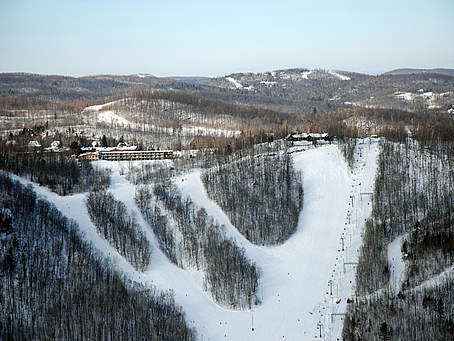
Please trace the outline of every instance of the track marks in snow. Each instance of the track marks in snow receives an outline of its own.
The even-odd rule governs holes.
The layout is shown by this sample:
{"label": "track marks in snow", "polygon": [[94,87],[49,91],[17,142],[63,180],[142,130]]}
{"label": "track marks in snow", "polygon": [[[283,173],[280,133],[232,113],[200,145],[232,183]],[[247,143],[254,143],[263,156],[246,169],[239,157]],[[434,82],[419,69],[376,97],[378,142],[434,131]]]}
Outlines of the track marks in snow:
{"label": "track marks in snow", "polygon": [[321,302],[316,308],[319,326],[321,326],[323,338],[329,340],[336,340],[341,338],[344,316],[347,306],[347,300],[351,298],[354,293],[356,267],[362,242],[361,234],[365,227],[365,220],[370,216],[372,208],[371,195],[373,191],[379,150],[377,143],[367,139],[357,145],[354,166],[350,174],[351,180],[347,198],[343,222],[343,230],[337,244],[337,253],[329,276],[324,283],[326,289],[325,296]]}

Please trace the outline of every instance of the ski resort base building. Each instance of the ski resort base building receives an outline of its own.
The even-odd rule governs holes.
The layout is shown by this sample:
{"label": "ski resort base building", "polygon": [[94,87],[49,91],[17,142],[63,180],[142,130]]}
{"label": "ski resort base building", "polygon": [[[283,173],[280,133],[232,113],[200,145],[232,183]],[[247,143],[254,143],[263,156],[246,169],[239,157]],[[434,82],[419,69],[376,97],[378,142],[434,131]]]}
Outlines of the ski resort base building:
{"label": "ski resort base building", "polygon": [[99,153],[97,152],[90,152],[88,153],[84,153],[79,155],[78,158],[79,161],[94,161],[99,160]]}
{"label": "ski resort base building", "polygon": [[113,161],[121,161],[126,160],[130,161],[135,160],[154,160],[173,159],[173,151],[167,150],[163,151],[116,151],[100,152],[100,159],[104,160]]}
{"label": "ski resort base building", "polygon": [[118,161],[124,161],[147,160],[154,160],[173,159],[174,157],[173,151],[169,150],[153,151],[123,151],[114,150],[110,151],[100,151],[89,153],[79,154],[79,161],[93,161],[97,160]]}

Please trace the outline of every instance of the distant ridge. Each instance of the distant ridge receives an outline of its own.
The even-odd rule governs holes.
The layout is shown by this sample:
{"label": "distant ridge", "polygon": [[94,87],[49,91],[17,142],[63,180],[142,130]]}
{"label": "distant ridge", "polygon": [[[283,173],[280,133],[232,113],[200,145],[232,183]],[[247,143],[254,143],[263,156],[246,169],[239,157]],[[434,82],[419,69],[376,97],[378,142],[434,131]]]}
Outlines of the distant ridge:
{"label": "distant ridge", "polygon": [[432,73],[450,76],[454,77],[454,69],[442,68],[427,69],[405,68],[399,68],[401,69],[397,69],[383,73],[383,75],[402,75],[415,74],[428,73]]}
{"label": "distant ridge", "polygon": [[208,77],[192,76],[194,77],[188,76],[173,76],[171,77],[165,77],[163,78],[168,78],[176,81],[194,83],[204,83],[210,80],[210,78]]}

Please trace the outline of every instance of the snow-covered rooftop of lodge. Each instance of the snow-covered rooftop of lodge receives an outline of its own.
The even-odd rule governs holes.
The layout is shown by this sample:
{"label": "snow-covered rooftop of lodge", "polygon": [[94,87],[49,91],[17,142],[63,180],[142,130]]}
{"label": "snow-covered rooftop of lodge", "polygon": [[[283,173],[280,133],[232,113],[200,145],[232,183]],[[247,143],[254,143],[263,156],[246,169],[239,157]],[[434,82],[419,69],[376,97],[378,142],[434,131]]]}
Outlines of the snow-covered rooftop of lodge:
{"label": "snow-covered rooftop of lodge", "polygon": [[174,151],[170,150],[129,150],[120,150],[114,149],[112,150],[100,150],[100,153],[120,153],[124,154],[128,153],[133,154],[137,154],[146,152],[147,153],[156,153],[168,152],[170,153]]}
{"label": "snow-covered rooftop of lodge", "polygon": [[82,153],[78,155],[79,158],[82,157],[90,155],[98,155],[98,152],[89,152],[85,153]]}
{"label": "snow-covered rooftop of lodge", "polygon": [[[119,151],[136,151],[138,147],[139,146],[117,146],[115,147],[95,147],[94,146],[95,150],[102,152]],[[92,149],[94,148],[89,148]]]}
{"label": "snow-covered rooftop of lodge", "polygon": [[291,136],[297,138],[308,138],[310,136],[316,138],[323,138],[328,136],[328,133],[301,133],[299,134],[290,134],[289,137]]}

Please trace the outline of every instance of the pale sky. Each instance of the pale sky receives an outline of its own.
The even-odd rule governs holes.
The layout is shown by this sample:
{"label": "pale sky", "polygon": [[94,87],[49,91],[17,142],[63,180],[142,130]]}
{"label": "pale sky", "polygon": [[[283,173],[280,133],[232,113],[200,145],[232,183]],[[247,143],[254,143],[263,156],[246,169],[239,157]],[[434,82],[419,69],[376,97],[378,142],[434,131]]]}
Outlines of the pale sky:
{"label": "pale sky", "polygon": [[100,74],[132,74],[142,72],[160,76],[219,76],[235,72],[261,72],[294,67],[333,69],[371,73],[379,73],[402,67],[432,68],[437,67],[454,68],[454,0],[317,0],[273,1],[259,0],[200,1],[194,0],[129,1],[63,0],[0,0],[0,72],[24,72],[78,76]]}

